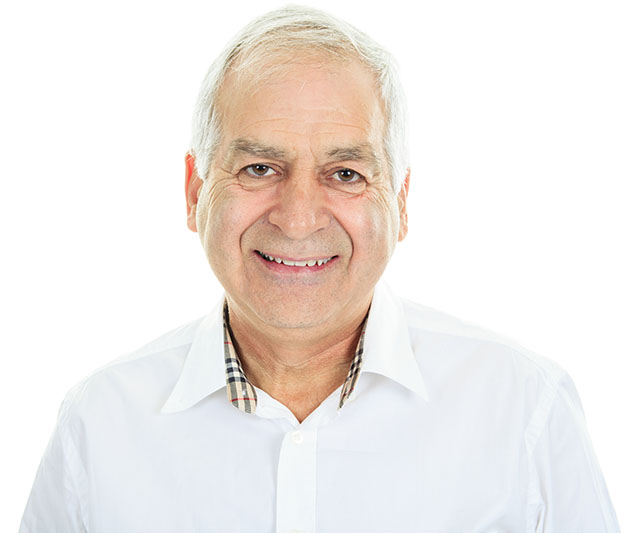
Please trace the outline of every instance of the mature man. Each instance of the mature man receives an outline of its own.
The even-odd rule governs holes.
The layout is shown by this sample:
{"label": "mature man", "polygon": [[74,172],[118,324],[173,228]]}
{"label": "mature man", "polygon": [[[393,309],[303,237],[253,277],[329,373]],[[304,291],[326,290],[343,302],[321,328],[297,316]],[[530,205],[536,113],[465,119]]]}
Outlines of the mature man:
{"label": "mature man", "polygon": [[398,298],[378,281],[397,243],[407,232],[406,204],[408,184],[403,96],[389,55],[371,39],[345,23],[312,9],[292,7],[267,14],[249,25],[212,66],[204,82],[195,114],[193,148],[186,158],[187,225],[199,234],[210,265],[226,292],[213,313],[168,334],[89,377],[68,395],[36,479],[20,530],[24,532],[330,532],[352,531],[493,532],[616,532],[619,528],[585,429],[581,408],[571,380],[556,365],[479,329]]}

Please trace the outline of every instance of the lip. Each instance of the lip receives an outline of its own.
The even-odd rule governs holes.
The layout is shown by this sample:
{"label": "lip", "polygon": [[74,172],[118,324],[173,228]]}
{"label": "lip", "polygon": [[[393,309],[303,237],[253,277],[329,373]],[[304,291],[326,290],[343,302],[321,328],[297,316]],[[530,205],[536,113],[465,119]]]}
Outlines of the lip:
{"label": "lip", "polygon": [[255,249],[254,254],[258,261],[268,269],[276,273],[291,274],[303,274],[319,272],[327,269],[334,265],[339,256],[335,255],[331,256],[327,262],[320,265],[316,264],[312,266],[302,266],[288,265],[271,260],[264,257],[266,255],[293,262],[297,261],[302,262],[323,260],[329,258],[329,256],[319,257],[295,258],[287,256],[269,254]]}

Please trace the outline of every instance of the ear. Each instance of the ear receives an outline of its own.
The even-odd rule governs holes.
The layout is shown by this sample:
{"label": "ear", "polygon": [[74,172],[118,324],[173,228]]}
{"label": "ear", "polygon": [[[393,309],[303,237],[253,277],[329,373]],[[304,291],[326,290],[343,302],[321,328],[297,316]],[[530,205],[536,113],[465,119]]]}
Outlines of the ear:
{"label": "ear", "polygon": [[195,164],[195,159],[192,152],[188,152],[185,157],[185,192],[187,212],[187,225],[190,230],[197,233],[196,217],[197,205],[200,191],[203,181],[198,175]]}
{"label": "ear", "polygon": [[406,174],[398,195],[398,206],[400,221],[398,239],[399,242],[403,240],[407,234],[408,230],[407,201],[409,187],[410,173],[410,169],[407,168]]}

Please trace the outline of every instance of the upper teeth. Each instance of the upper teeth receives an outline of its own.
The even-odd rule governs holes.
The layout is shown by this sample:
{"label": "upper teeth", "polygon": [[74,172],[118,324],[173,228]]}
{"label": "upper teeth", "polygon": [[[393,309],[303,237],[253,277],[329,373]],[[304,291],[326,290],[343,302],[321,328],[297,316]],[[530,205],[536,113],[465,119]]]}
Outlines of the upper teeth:
{"label": "upper teeth", "polygon": [[321,265],[327,263],[331,258],[331,257],[323,259],[312,259],[304,261],[293,261],[276,257],[260,252],[263,257],[275,262],[284,264],[288,266],[295,266],[299,267]]}

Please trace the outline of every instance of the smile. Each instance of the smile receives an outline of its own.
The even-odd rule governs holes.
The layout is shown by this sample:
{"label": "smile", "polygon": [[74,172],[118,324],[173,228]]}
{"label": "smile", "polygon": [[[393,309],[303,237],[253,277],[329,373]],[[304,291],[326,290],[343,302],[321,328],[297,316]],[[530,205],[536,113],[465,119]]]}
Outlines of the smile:
{"label": "smile", "polygon": [[274,262],[279,264],[283,264],[287,266],[299,267],[303,267],[308,266],[308,267],[319,266],[324,265],[336,256],[318,259],[294,260],[271,256],[258,250],[255,251],[263,258],[268,261]]}

